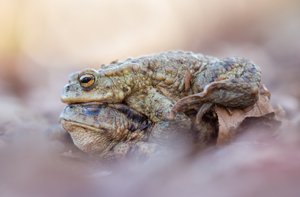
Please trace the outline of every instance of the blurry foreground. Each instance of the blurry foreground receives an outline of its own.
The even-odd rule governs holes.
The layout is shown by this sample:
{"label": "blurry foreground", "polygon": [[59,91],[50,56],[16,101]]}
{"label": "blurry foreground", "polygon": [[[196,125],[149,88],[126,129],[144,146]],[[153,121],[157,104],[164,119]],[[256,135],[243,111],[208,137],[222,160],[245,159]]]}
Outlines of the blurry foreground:
{"label": "blurry foreground", "polygon": [[[300,116],[299,111],[300,91],[299,87],[300,59],[299,54],[300,48],[299,31],[300,3],[295,0],[282,1],[278,0],[248,1],[230,0],[225,2],[217,0],[207,1],[192,0],[187,2],[166,0],[143,1],[133,0],[75,1],[1,0],[0,5],[0,166],[0,196],[169,196],[299,196],[300,162],[298,151],[300,147]],[[170,158],[158,159],[142,164],[127,162],[107,167],[85,156],[80,159],[67,156],[69,150],[74,149],[70,144],[65,144],[54,139],[49,139],[48,133],[58,128],[58,116],[63,107],[59,100],[60,92],[67,79],[69,73],[90,65],[94,67],[114,60],[172,49],[188,50],[222,57],[235,55],[249,58],[262,67],[264,80],[272,95],[272,101],[283,106],[287,113],[287,119],[280,130],[276,132],[265,130],[256,126],[250,131],[245,132],[230,144],[223,147],[212,148],[204,153],[172,154]]]}

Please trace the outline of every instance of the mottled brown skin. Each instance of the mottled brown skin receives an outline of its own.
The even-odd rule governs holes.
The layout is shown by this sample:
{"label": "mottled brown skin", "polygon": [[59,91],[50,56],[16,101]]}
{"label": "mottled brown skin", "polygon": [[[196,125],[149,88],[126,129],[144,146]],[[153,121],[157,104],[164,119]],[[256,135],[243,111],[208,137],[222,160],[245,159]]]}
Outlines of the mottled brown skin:
{"label": "mottled brown skin", "polygon": [[60,119],[62,126],[70,135],[75,145],[84,152],[91,154],[100,158],[111,159],[113,158],[124,157],[130,153],[136,152],[136,154],[145,155],[152,153],[155,149],[155,145],[151,142],[147,142],[151,131],[153,128],[152,122],[148,120],[148,118],[141,114],[129,108],[125,105],[119,104],[104,105],[94,104],[76,104],[67,106],[61,114]]}
{"label": "mottled brown skin", "polygon": [[[202,104],[207,103],[217,104],[223,106],[231,108],[244,108],[252,105],[257,101],[259,89],[261,82],[261,72],[259,67],[248,60],[243,58],[228,58],[220,59],[190,52],[174,51],[161,53],[132,59],[128,59],[122,62],[116,62],[103,66],[99,70],[87,69],[73,74],[70,78],[69,82],[65,87],[61,98],[63,102],[70,104],[75,103],[100,102],[101,103],[125,103],[130,107],[147,116],[151,120],[156,123],[171,118],[178,120],[187,121],[188,119],[184,114],[179,112],[183,112],[196,107],[200,108]],[[83,87],[79,79],[81,75],[90,74],[95,77],[95,82],[89,87]]]}

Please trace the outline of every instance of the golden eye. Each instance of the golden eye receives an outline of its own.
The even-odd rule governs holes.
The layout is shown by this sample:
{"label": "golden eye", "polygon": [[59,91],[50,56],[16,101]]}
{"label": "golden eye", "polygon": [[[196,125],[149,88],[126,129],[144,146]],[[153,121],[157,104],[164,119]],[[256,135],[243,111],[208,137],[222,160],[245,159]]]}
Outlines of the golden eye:
{"label": "golden eye", "polygon": [[79,79],[80,84],[83,88],[87,88],[92,86],[95,82],[95,76],[91,74],[84,74],[80,76]]}

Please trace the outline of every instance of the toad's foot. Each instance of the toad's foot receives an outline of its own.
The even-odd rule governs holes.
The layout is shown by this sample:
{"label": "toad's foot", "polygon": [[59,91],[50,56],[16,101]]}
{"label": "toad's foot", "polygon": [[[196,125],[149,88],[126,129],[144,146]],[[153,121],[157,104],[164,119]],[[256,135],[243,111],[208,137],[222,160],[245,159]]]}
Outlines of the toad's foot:
{"label": "toad's foot", "polygon": [[172,107],[169,118],[173,120],[178,112],[184,112],[193,109],[197,108],[198,105],[198,110],[203,103],[203,99],[208,95],[208,87],[210,86],[206,86],[206,88],[202,92],[188,96],[185,97],[177,101],[173,107]]}
{"label": "toad's foot", "polygon": [[200,125],[200,121],[201,122],[204,115],[205,114],[212,108],[213,104],[211,103],[204,103],[200,108],[197,113],[195,121],[195,124]]}
{"label": "toad's foot", "polygon": [[196,94],[185,97],[181,99],[176,103],[175,104],[171,110],[169,117],[171,120],[174,119],[177,113],[180,112],[189,111],[187,110],[195,109],[195,106],[199,106],[203,103],[201,97],[202,99],[205,95],[201,92],[201,93]]}

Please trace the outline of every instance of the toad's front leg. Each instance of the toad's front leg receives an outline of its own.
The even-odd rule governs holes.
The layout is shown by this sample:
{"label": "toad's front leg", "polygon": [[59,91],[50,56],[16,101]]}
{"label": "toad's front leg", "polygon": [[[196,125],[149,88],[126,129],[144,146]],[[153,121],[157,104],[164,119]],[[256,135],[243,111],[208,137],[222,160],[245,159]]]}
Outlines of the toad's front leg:
{"label": "toad's front leg", "polygon": [[[134,94],[127,98],[126,99],[125,101],[129,107],[136,110],[141,113],[145,115],[152,121],[156,123],[163,120],[168,120],[168,117],[173,107],[175,102],[171,100],[159,92],[154,88],[149,88]],[[178,113],[174,119],[177,120],[189,120],[189,118],[183,113]]]}
{"label": "toad's front leg", "polygon": [[185,132],[190,132],[191,128],[191,121],[189,117],[183,113],[177,113],[173,120],[169,120],[169,116],[174,105],[174,101],[171,100],[153,88],[148,89],[143,91],[143,93],[139,93],[130,97],[126,99],[126,103],[132,108],[143,114],[145,114],[149,119],[155,123],[158,123],[159,126],[155,135],[156,136],[167,136],[175,131],[183,130]]}

